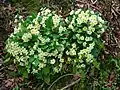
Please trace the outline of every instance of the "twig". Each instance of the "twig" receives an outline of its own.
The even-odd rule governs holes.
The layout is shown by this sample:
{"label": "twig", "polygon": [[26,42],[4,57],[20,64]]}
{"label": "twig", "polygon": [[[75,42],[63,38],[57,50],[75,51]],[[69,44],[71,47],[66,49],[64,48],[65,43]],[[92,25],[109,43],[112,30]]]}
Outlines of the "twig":
{"label": "twig", "polygon": [[74,85],[80,81],[80,77],[79,79],[66,86],[59,90],[65,90],[70,87]]}
{"label": "twig", "polygon": [[78,0],[75,1],[79,3],[87,4],[87,2]]}
{"label": "twig", "polygon": [[94,0],[91,0],[92,4],[94,4],[98,1],[97,0],[93,1]]}
{"label": "twig", "polygon": [[120,48],[120,45],[115,36],[113,36],[115,41],[119,48]]}
{"label": "twig", "polygon": [[111,9],[113,9],[116,13],[120,15],[119,11],[116,10],[113,5],[111,5]]}
{"label": "twig", "polygon": [[50,0],[47,0],[48,8],[50,5]]}
{"label": "twig", "polygon": [[91,4],[89,4],[91,7],[97,10],[101,13],[103,12],[97,7]]}
{"label": "twig", "polygon": [[[113,12],[115,16],[115,18],[119,26],[119,22],[117,18],[118,15],[120,15],[120,13],[112,5],[111,9]],[[116,13],[118,13],[116,14]],[[117,15],[117,14],[119,14]]]}
{"label": "twig", "polygon": [[68,74],[64,75],[55,80],[48,88],[48,90],[51,90],[51,87],[59,80],[64,77],[69,76],[73,76],[75,74]]}
{"label": "twig", "polygon": [[[94,6],[94,5],[91,4],[83,1],[78,0],[80,1],[76,0],[76,2],[80,3],[87,4],[88,8],[92,7],[93,8],[94,8],[100,12],[102,13],[100,9],[99,11],[99,8]],[[96,1],[98,0],[94,1],[94,3],[98,2]]]}

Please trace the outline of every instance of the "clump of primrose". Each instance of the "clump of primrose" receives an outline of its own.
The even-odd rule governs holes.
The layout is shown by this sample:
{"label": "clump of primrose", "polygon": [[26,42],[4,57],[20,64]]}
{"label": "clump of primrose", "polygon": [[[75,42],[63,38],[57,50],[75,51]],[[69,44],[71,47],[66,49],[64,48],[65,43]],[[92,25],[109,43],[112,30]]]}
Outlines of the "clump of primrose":
{"label": "clump of primrose", "polygon": [[[106,27],[105,26],[105,22],[101,17],[100,15],[91,10],[84,10],[80,9],[76,10],[72,10],[68,16],[64,19],[63,20],[62,16],[56,14],[55,12],[45,8],[42,8],[38,15],[34,16],[29,16],[26,20],[22,20],[15,29],[6,42],[6,46],[5,49],[7,53],[11,59],[9,60],[13,60],[17,67],[19,67],[18,70],[22,72],[21,73],[21,74],[25,72],[39,76],[40,79],[45,80],[46,77],[50,78],[56,74],[64,71],[64,73],[66,72],[67,74],[67,70],[63,67],[68,64],[72,67],[69,68],[71,68],[69,72],[77,74],[80,74],[82,69],[83,71],[87,66],[88,65],[92,65],[92,63],[97,60],[96,59],[100,51],[103,47],[103,42],[101,38],[101,34],[105,31]],[[21,71],[21,68],[24,68],[24,72],[23,70]]]}

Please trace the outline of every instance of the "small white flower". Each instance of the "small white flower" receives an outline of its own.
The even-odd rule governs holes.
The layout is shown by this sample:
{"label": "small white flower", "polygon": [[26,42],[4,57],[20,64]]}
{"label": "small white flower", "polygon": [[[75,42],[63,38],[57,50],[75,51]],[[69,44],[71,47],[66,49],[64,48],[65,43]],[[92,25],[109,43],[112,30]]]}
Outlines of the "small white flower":
{"label": "small white flower", "polygon": [[91,37],[89,37],[89,41],[92,41],[94,39]]}
{"label": "small white flower", "polygon": [[23,16],[19,16],[19,19],[23,19]]}
{"label": "small white flower", "polygon": [[71,23],[68,27],[73,30],[74,28],[72,24]]}
{"label": "small white flower", "polygon": [[30,73],[30,69],[27,69],[27,72]]}
{"label": "small white flower", "polygon": [[32,29],[34,27],[31,23],[27,28],[28,29]]}
{"label": "small white flower", "polygon": [[35,65],[35,62],[31,63],[34,65]]}
{"label": "small white flower", "polygon": [[44,25],[46,20],[47,20],[48,17],[43,16],[45,17],[42,18],[42,22],[41,20],[40,24],[46,26]]}
{"label": "small white flower", "polygon": [[44,12],[44,15],[46,15],[50,13],[51,11],[48,9],[47,8]]}
{"label": "small white flower", "polygon": [[80,61],[82,58],[82,53],[80,51],[78,54],[79,56]]}
{"label": "small white flower", "polygon": [[65,31],[65,28],[61,26],[59,28],[59,33],[63,33],[61,32]]}
{"label": "small white flower", "polygon": [[89,41],[89,37],[87,37],[86,36],[85,41]]}
{"label": "small white flower", "polygon": [[91,37],[87,37],[86,36],[85,41],[92,41],[94,39]]}
{"label": "small white flower", "polygon": [[39,69],[40,70],[46,66],[47,65],[43,63],[39,63],[38,67],[39,66],[38,70]]}
{"label": "small white flower", "polygon": [[76,34],[76,37],[79,38],[80,36],[80,34]]}
{"label": "small white flower", "polygon": [[40,32],[36,29],[32,29],[31,31],[31,35],[32,34],[38,35],[39,33]]}
{"label": "small white flower", "polygon": [[68,49],[66,52],[67,55],[69,55]]}
{"label": "small white flower", "polygon": [[70,13],[70,15],[73,15],[74,14],[74,10],[73,9]]}
{"label": "small white flower", "polygon": [[79,63],[83,63],[84,61],[81,59],[79,59]]}
{"label": "small white flower", "polygon": [[78,9],[75,13],[75,14],[79,14],[81,10],[82,9]]}
{"label": "small white flower", "polygon": [[77,21],[77,22],[80,26],[81,23],[83,23],[83,19],[82,21],[78,16]]}
{"label": "small white flower", "polygon": [[60,20],[59,16],[55,14],[52,18],[54,26],[55,27],[57,27],[59,25],[60,21]]}
{"label": "small white flower", "polygon": [[38,55],[34,55],[34,58],[38,58]]}
{"label": "small white flower", "polygon": [[64,61],[64,59],[61,58],[60,61],[62,64]]}
{"label": "small white flower", "polygon": [[47,63],[47,61],[44,57],[43,62],[46,63]]}
{"label": "small white flower", "polygon": [[91,52],[91,51],[94,47],[93,46],[89,46],[88,48],[87,46],[87,50]]}
{"label": "small white flower", "polygon": [[40,12],[38,12],[37,17],[41,16],[40,15]]}
{"label": "small white flower", "polygon": [[34,74],[38,72],[38,70],[34,69],[33,69],[32,73]]}
{"label": "small white flower", "polygon": [[97,38],[100,38],[100,35],[97,35]]}
{"label": "small white flower", "polygon": [[59,66],[59,68],[60,66],[59,71],[61,67],[62,69],[62,63],[60,63]]}
{"label": "small white flower", "polygon": [[70,49],[70,52],[69,52],[71,56],[77,55],[76,54],[76,53],[75,49]]}
{"label": "small white flower", "polygon": [[32,37],[33,36],[29,33],[24,33],[22,37],[22,39],[24,42],[28,42]]}
{"label": "small white flower", "polygon": [[68,62],[72,61],[71,60],[70,56],[69,58],[68,56]]}
{"label": "small white flower", "polygon": [[88,31],[88,29],[89,28],[85,27],[84,26],[83,31]]}
{"label": "small white flower", "polygon": [[76,44],[74,42],[72,45],[73,48],[76,48]]}
{"label": "small white flower", "polygon": [[24,66],[24,63],[22,62],[21,61],[19,65],[21,66]]}
{"label": "small white flower", "polygon": [[91,35],[92,33],[92,31],[87,31],[87,34]]}
{"label": "small white flower", "polygon": [[91,45],[88,45],[94,47],[95,45],[94,41],[93,43],[89,44]]}
{"label": "small white flower", "polygon": [[81,68],[85,68],[85,65],[83,64],[81,64]]}
{"label": "small white flower", "polygon": [[34,50],[32,50],[34,49],[30,50],[30,54],[28,55],[33,55],[34,54]]}
{"label": "small white flower", "polygon": [[49,42],[50,40],[50,38],[48,38],[47,37],[46,42]]}
{"label": "small white flower", "polygon": [[14,34],[18,33],[19,31],[19,30],[16,26],[14,29]]}
{"label": "small white flower", "polygon": [[98,25],[100,29],[101,28],[104,26],[101,24]]}
{"label": "small white flower", "polygon": [[50,14],[49,12],[48,17],[52,16],[51,12]]}
{"label": "small white flower", "polygon": [[102,23],[103,24],[104,24],[104,20],[100,17],[98,17],[98,21]]}
{"label": "small white flower", "polygon": [[92,15],[89,17],[90,25],[93,26],[97,25],[98,21],[97,20],[97,16],[96,15]]}
{"label": "small white flower", "polygon": [[80,65],[76,65],[77,68],[81,68],[81,66]]}
{"label": "small white flower", "polygon": [[34,50],[37,50],[37,47],[39,46],[35,45],[33,47]]}
{"label": "small white flower", "polygon": [[59,72],[59,69],[56,67],[54,67],[53,70],[56,74],[57,73]]}
{"label": "small white flower", "polygon": [[17,23],[18,22],[18,18],[17,20],[16,18],[14,22]]}
{"label": "small white flower", "polygon": [[87,43],[85,42],[84,41],[83,46],[86,47]]}
{"label": "small white flower", "polygon": [[80,40],[84,40],[84,36],[82,36],[81,35]]}
{"label": "small white flower", "polygon": [[94,32],[95,30],[95,28],[91,26],[88,27],[89,31],[90,31]]}
{"label": "small white flower", "polygon": [[76,17],[74,15],[71,22],[71,24],[74,24],[75,22]]}
{"label": "small white flower", "polygon": [[90,10],[88,10],[84,13],[89,14],[90,12]]}
{"label": "small white flower", "polygon": [[69,21],[67,17],[65,20],[65,22],[67,22],[68,24]]}
{"label": "small white flower", "polygon": [[55,62],[55,59],[51,59],[53,60],[50,60],[50,64],[55,64],[56,60]]}
{"label": "small white flower", "polygon": [[61,52],[58,56],[58,58],[62,58],[62,54]]}
{"label": "small white flower", "polygon": [[105,30],[103,27],[100,32],[102,33],[106,31]]}
{"label": "small white flower", "polygon": [[94,11],[90,11],[91,14],[94,14]]}

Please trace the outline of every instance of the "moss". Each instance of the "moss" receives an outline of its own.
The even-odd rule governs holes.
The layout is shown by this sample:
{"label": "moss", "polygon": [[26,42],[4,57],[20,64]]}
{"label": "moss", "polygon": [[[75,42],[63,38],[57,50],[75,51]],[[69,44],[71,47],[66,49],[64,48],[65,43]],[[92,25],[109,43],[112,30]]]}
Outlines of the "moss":
{"label": "moss", "polygon": [[45,6],[46,7],[53,9],[57,11],[61,10],[64,14],[65,13],[71,10],[68,10],[74,7],[73,3],[74,5],[74,0],[12,0],[12,4],[17,7],[20,8],[18,7],[23,8],[24,7],[30,14],[33,13],[34,13],[38,12],[40,8]]}
{"label": "moss", "polygon": [[19,8],[23,7],[22,8],[24,7],[26,11],[27,10],[30,14],[33,13],[37,13],[37,12],[41,6],[40,3],[40,1],[38,0],[12,0],[12,4],[18,8],[21,7]]}

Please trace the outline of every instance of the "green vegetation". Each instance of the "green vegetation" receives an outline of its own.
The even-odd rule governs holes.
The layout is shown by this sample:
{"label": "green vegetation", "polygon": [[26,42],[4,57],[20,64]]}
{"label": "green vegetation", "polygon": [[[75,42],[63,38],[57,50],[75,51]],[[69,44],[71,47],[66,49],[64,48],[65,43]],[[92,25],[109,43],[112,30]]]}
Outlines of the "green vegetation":
{"label": "green vegetation", "polygon": [[[0,9],[0,45],[0,90],[6,89],[9,90],[70,90],[120,90],[120,33],[119,29],[120,25],[120,13],[119,15],[120,1],[118,0],[1,0],[0,3],[1,8]],[[8,40],[5,42],[6,38]]]}
{"label": "green vegetation", "polygon": [[[26,20],[22,20],[21,16],[19,17],[21,21],[17,23],[19,24],[14,28],[14,31],[7,40],[5,49],[7,57],[9,57],[5,59],[10,62],[14,62],[18,71],[15,73],[17,73],[25,79],[29,79],[32,75],[37,80],[35,81],[40,80],[41,85],[44,84],[46,89],[47,87],[59,77],[65,75],[63,74],[68,74],[77,75],[80,79],[80,83],[81,89],[86,89],[89,87],[85,87],[89,84],[88,76],[87,75],[98,72],[99,73],[94,75],[96,75],[100,74],[100,80],[104,78],[103,74],[104,70],[101,70],[100,66],[101,64],[99,60],[98,61],[98,56],[103,49],[104,45],[103,41],[101,38],[101,34],[105,31],[106,27],[106,22],[101,18],[100,14],[95,12],[91,10],[77,9],[79,10],[72,10],[66,18],[62,18],[62,16],[61,15],[57,15],[56,12],[45,8],[41,8],[39,13],[36,15],[28,16]],[[96,84],[98,83],[92,83],[95,84],[94,89],[97,85],[97,89],[100,86]],[[100,81],[99,85],[100,83],[100,85],[104,84]],[[16,18],[15,22],[19,21]]]}

